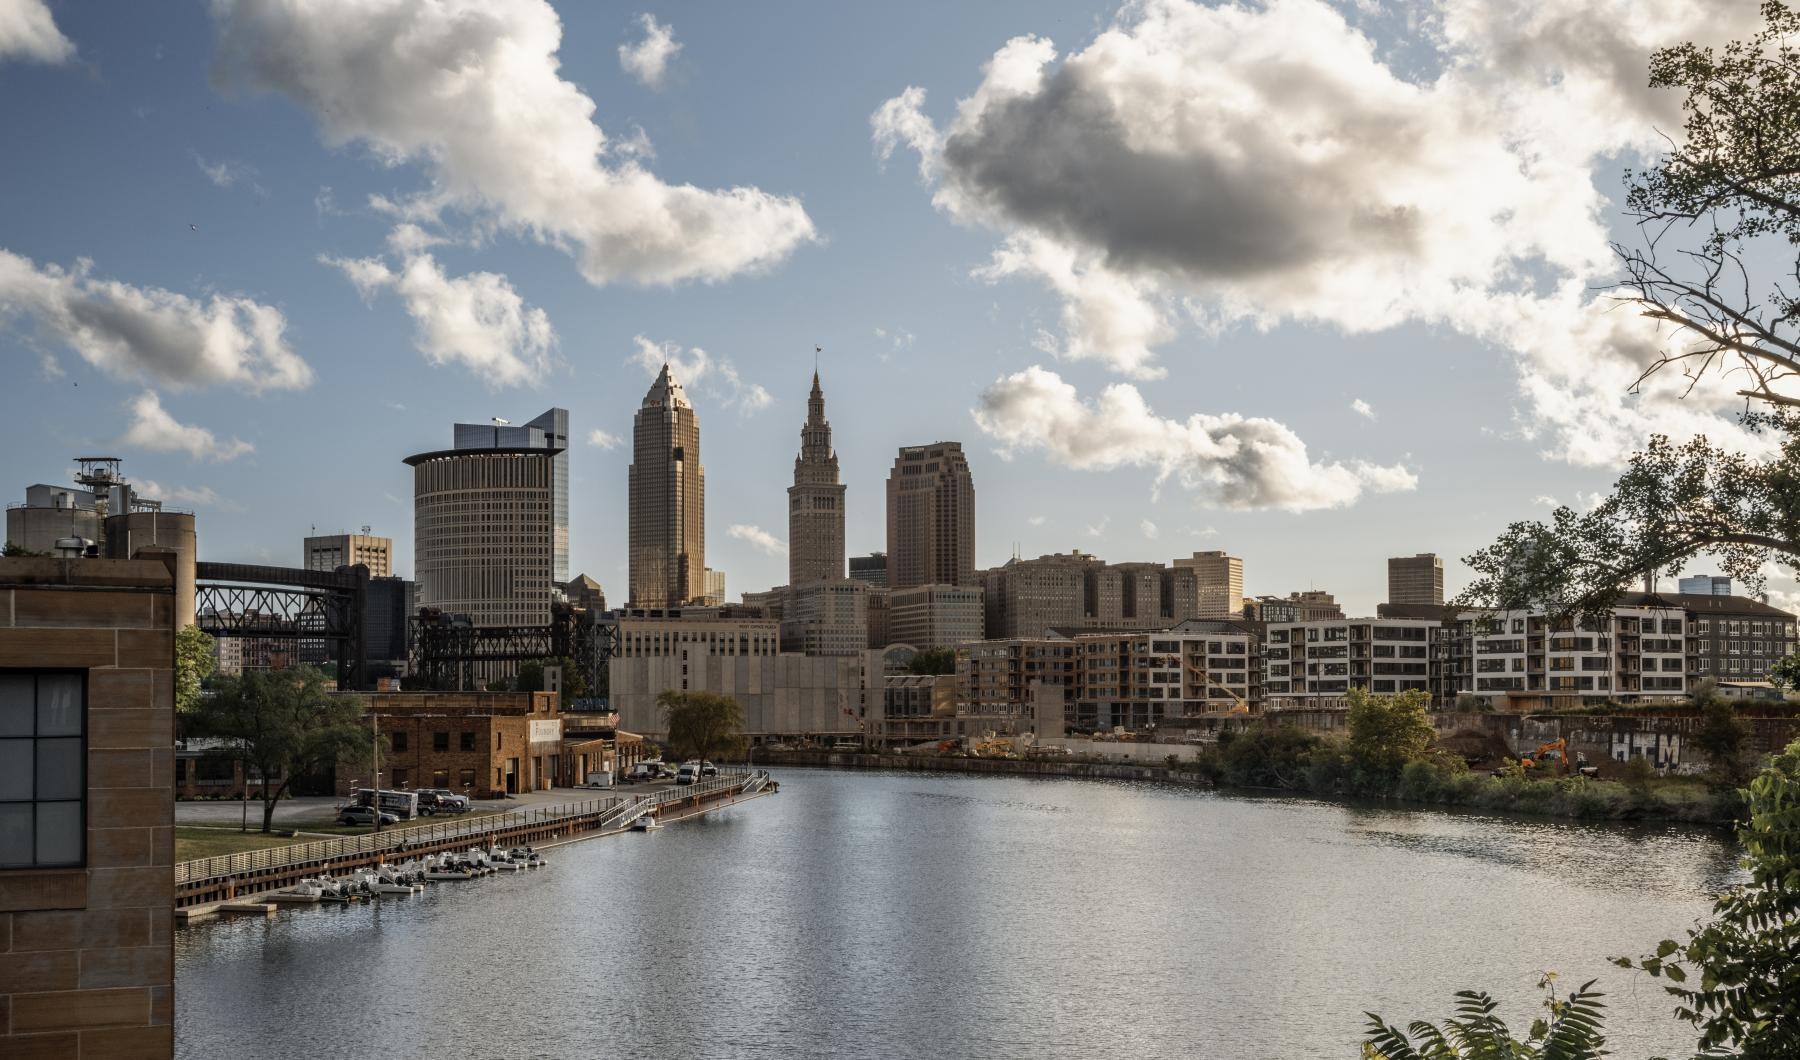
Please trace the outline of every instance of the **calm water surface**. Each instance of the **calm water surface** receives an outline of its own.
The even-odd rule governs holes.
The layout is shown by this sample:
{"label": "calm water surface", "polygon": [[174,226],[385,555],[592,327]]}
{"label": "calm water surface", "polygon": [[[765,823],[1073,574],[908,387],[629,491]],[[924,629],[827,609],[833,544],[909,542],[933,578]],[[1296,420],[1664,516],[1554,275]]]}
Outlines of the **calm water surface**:
{"label": "calm water surface", "polygon": [[1454,989],[1491,988],[1520,1028],[1533,1016],[1535,972],[1557,968],[1568,982],[1601,977],[1616,1056],[1679,1050],[1686,1040],[1658,988],[1603,958],[1644,952],[1706,913],[1709,895],[1736,878],[1732,852],[1712,833],[1676,828],[1632,829],[1237,797],[1126,783],[788,770],[780,794],[649,834],[599,839],[556,848],[546,870],[435,886],[424,894],[368,907],[283,909],[273,921],[224,921],[177,932],[177,1050],[182,1057],[1188,1057],[1259,1058],[1354,1057],[1365,1008],[1399,1019],[1446,1016]]}

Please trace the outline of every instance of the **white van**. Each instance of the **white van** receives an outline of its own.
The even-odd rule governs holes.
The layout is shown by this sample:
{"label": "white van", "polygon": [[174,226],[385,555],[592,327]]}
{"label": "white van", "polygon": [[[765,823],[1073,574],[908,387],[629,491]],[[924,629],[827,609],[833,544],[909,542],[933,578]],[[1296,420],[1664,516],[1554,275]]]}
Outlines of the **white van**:
{"label": "white van", "polygon": [[680,765],[675,777],[675,784],[683,785],[696,783],[700,777],[700,765],[696,762],[690,762]]}

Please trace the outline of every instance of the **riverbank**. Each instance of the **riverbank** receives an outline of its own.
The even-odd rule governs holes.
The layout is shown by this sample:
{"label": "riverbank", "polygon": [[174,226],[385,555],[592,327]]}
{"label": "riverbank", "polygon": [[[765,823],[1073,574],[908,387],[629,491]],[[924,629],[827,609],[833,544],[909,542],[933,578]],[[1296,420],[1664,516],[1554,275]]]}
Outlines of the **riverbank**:
{"label": "riverbank", "polygon": [[1740,803],[1734,793],[1714,793],[1697,781],[1660,779],[1638,787],[1622,782],[1573,777],[1545,779],[1498,778],[1482,773],[1408,769],[1401,777],[1398,792],[1383,796],[1349,795],[1340,789],[1311,787],[1305,776],[1267,778],[1271,783],[1234,782],[1195,762],[1185,762],[1176,767],[1086,761],[956,757],[950,756],[797,750],[760,752],[757,757],[762,764],[912,772],[936,772],[1132,780],[1259,793],[1279,792],[1331,801],[1375,801],[1428,808],[1454,808],[1552,818],[1649,823],[1667,822],[1727,827],[1735,822]]}

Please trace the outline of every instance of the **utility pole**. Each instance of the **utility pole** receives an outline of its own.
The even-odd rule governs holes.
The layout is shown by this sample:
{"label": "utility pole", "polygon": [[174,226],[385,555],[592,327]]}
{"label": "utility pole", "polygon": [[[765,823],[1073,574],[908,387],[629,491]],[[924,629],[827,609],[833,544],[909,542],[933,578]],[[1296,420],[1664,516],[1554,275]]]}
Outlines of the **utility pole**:
{"label": "utility pole", "polygon": [[379,833],[382,825],[382,818],[380,776],[381,778],[378,715],[372,709],[370,714],[372,743],[372,791],[373,827],[374,833]]}

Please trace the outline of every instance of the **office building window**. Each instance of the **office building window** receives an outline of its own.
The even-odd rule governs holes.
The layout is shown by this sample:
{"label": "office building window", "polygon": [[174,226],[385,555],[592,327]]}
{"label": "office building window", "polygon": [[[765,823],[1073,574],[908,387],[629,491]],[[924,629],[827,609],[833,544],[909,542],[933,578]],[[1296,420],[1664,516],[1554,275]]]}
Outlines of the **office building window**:
{"label": "office building window", "polygon": [[0,671],[0,869],[81,866],[85,855],[85,675],[81,673]]}

